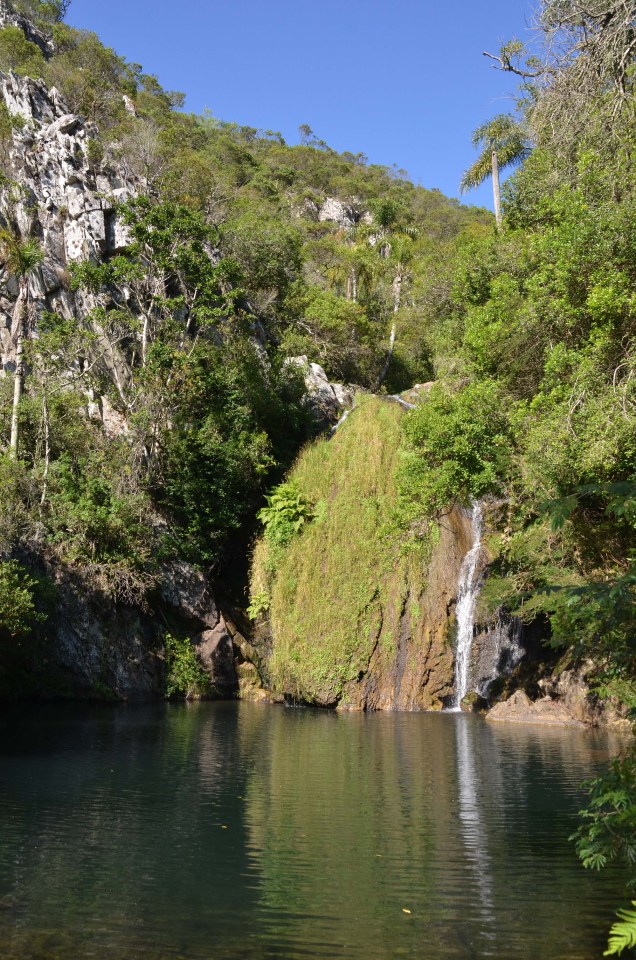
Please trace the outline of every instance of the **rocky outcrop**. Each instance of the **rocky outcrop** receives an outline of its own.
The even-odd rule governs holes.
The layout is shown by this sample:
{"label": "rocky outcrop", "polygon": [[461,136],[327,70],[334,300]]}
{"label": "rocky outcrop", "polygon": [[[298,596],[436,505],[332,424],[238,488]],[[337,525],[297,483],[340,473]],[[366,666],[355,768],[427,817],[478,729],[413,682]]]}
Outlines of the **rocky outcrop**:
{"label": "rocky outcrop", "polygon": [[368,224],[372,222],[372,217],[354,197],[345,201],[332,197],[327,197],[318,210],[317,219],[321,222],[334,222],[343,228],[350,228],[361,222]]}
{"label": "rocky outcrop", "polygon": [[304,374],[306,390],[306,402],[319,429],[324,429],[331,425],[335,424],[342,415],[353,408],[355,401],[355,392],[353,388],[343,384],[330,382],[324,370],[319,364],[309,361],[307,356],[300,356],[288,359],[288,363],[299,367]]}
{"label": "rocky outcrop", "polygon": [[469,672],[471,690],[486,704],[490,698],[491,690],[495,682],[512,674],[526,654],[524,639],[524,626],[518,618],[506,616],[502,611],[498,611],[490,622],[476,627],[471,651],[471,660]]}
{"label": "rocky outcrop", "polygon": [[576,718],[563,701],[557,700],[547,696],[533,702],[522,690],[518,690],[507,700],[497,704],[485,715],[490,722],[506,722],[557,726],[584,727],[585,723],[581,720]]}
{"label": "rocky outcrop", "polygon": [[[42,81],[0,73],[0,93],[10,112],[23,120],[13,131],[13,141],[9,148],[9,163],[12,174],[21,187],[18,194],[8,186],[0,196],[0,219],[24,236],[38,237],[47,257],[30,279],[30,291],[38,315],[45,310],[58,312],[65,318],[83,322],[95,302],[89,295],[73,293],[69,287],[68,264],[93,257],[96,261],[121,249],[127,241],[126,230],[117,217],[115,204],[132,195],[135,187],[115,169],[95,167],[89,156],[89,144],[95,132],[82,118],[71,113],[65,101],[55,89],[49,90]],[[12,366],[14,348],[9,333],[17,287],[12,278],[0,274],[0,280],[8,295],[0,297],[0,357],[3,368]]]}
{"label": "rocky outcrop", "polygon": [[627,710],[617,702],[602,700],[590,689],[588,676],[593,667],[591,663],[577,668],[561,669],[538,681],[538,688],[545,695],[533,701],[522,689],[518,690],[508,699],[497,704],[487,713],[487,719],[496,722],[505,722],[568,726],[609,726],[619,730],[630,731],[632,724],[627,717]]}
{"label": "rocky outcrop", "polygon": [[147,595],[127,598],[99,589],[97,571],[80,571],[54,564],[47,571],[56,584],[56,606],[48,626],[49,643],[46,655],[58,682],[54,692],[69,696],[110,696],[127,700],[146,700],[164,697],[166,676],[163,641],[166,630],[189,637],[199,660],[209,677],[214,696],[231,697],[236,694],[238,685],[236,662],[239,651],[235,644],[238,631],[230,628],[214,599],[206,578],[188,564],[180,563],[163,568],[155,584],[149,587]]}
{"label": "rocky outcrop", "polygon": [[335,223],[341,228],[347,230],[360,223],[371,224],[373,219],[371,213],[365,209],[360,200],[354,197],[343,199],[335,197],[328,197],[321,201],[307,199],[300,205],[294,208],[294,215],[319,222],[330,222]]}

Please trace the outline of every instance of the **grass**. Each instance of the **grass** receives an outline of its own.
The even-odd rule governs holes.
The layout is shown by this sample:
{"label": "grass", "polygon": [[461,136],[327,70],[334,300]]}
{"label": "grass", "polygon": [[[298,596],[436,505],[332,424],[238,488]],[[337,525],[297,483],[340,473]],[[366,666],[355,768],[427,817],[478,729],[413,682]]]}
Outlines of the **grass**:
{"label": "grass", "polygon": [[[396,471],[400,455],[402,411],[398,405],[371,398],[360,404],[331,439],[319,439],[303,451],[289,477],[314,509],[314,518],[274,559],[263,538],[256,546],[252,575],[252,597],[269,596],[269,616],[273,642],[269,678],[273,688],[315,702],[332,703],[341,697],[346,685],[366,670],[376,644],[383,644],[389,654],[412,577],[423,577],[422,559],[402,552],[393,521],[397,500]],[[416,603],[406,609],[412,618],[420,615]]]}

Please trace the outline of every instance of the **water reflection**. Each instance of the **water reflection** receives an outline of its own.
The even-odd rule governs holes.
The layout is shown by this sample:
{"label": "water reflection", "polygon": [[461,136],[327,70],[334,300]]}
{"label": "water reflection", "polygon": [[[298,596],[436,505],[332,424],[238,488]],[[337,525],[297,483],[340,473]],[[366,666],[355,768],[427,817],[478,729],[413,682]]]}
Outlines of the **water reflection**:
{"label": "water reflection", "polygon": [[204,960],[245,957],[448,960],[489,957],[553,960],[587,960],[601,951],[604,925],[615,904],[617,882],[581,872],[568,840],[581,799],[581,782],[607,757],[608,740],[575,731],[533,730],[488,725],[478,718],[454,715],[348,715],[247,705],[205,704],[175,707],[44,710],[0,720],[0,956],[5,960],[84,960],[107,957],[111,960]]}
{"label": "water reflection", "polygon": [[[494,920],[492,867],[488,852],[488,840],[485,823],[481,811],[482,802],[481,789],[483,781],[477,776],[477,763],[475,737],[475,726],[466,715],[457,717],[456,727],[458,807],[461,836],[466,854],[467,868],[467,881],[475,885],[478,895],[483,932],[487,936],[495,936],[491,929]],[[494,755],[494,763],[485,767],[482,763],[482,770],[488,768],[491,786],[497,784],[498,766]]]}

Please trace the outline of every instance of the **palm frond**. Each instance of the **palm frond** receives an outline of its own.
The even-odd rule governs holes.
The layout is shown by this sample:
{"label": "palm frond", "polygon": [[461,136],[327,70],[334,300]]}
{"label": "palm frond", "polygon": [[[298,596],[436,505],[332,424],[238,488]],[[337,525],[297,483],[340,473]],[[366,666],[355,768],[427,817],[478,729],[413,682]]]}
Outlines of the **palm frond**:
{"label": "palm frond", "polygon": [[473,165],[464,173],[460,182],[460,192],[465,192],[480,185],[492,174],[492,152],[496,153],[500,170],[523,161],[531,150],[523,128],[511,114],[500,114],[475,129],[471,140],[475,147],[483,146],[482,151]]}
{"label": "palm frond", "polygon": [[463,193],[480,185],[492,174],[492,153],[490,148],[482,152],[473,165],[466,170],[463,175],[460,182],[460,192]]}
{"label": "palm frond", "polygon": [[44,261],[45,255],[43,248],[35,238],[29,238],[23,239],[5,227],[0,232],[0,258],[4,263],[10,273],[20,276],[26,276]]}

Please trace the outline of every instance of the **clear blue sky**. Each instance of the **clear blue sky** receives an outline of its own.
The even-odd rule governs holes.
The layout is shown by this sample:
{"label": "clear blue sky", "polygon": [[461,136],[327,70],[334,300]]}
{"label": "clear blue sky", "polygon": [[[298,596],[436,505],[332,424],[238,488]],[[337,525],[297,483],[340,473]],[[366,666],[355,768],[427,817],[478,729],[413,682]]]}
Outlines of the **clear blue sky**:
{"label": "clear blue sky", "polygon": [[[476,155],[470,143],[471,130],[491,116],[512,108],[513,78],[492,69],[482,51],[496,52],[501,42],[513,36],[527,38],[534,0],[251,0],[73,0],[68,20],[74,25],[97,31],[104,42],[157,77],[166,88],[186,93],[187,108],[198,113],[207,107],[219,118],[281,132],[289,143],[298,143],[298,125],[306,123],[336,150],[363,151],[373,162],[405,168],[413,180],[456,197],[461,174]],[[489,184],[466,195],[466,202],[493,206]]]}

